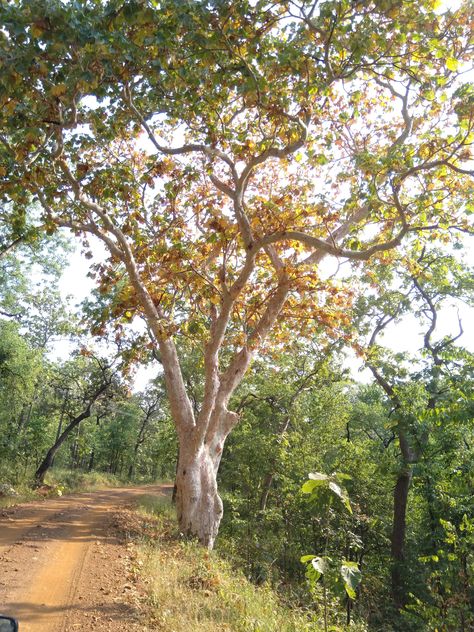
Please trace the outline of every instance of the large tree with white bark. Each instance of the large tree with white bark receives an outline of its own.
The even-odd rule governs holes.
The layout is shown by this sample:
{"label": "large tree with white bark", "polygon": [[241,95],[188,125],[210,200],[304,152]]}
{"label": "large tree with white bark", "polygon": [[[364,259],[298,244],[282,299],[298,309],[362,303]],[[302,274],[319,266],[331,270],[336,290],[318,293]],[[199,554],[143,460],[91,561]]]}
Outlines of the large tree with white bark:
{"label": "large tree with white bark", "polygon": [[[455,12],[442,12],[435,0],[413,2],[328,0],[292,2],[81,1],[73,3],[32,0],[2,6],[0,101],[1,105],[0,195],[11,217],[35,200],[43,207],[43,223],[48,233],[65,226],[78,236],[88,252],[92,235],[107,247],[110,259],[92,267],[104,296],[114,287],[114,302],[103,309],[103,320],[144,318],[162,363],[170,406],[180,443],[177,476],[177,507],[181,529],[212,548],[223,511],[215,480],[227,436],[239,420],[230,400],[262,347],[278,350],[292,335],[350,337],[351,285],[322,272],[322,260],[352,261],[356,268],[375,257],[390,266],[393,251],[405,240],[455,240],[469,230],[469,196],[472,190],[470,159],[474,111],[474,95],[462,76],[472,52],[472,16],[466,3]],[[191,401],[178,359],[181,342],[201,348],[204,382],[200,402]]]}

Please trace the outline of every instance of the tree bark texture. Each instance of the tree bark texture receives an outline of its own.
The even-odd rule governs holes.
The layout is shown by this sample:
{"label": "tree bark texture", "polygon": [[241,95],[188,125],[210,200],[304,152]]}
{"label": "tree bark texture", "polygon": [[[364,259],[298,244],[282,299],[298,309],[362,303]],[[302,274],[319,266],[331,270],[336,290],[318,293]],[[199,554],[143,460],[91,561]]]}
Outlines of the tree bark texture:
{"label": "tree bark texture", "polygon": [[200,543],[207,548],[212,549],[216,538],[223,513],[223,504],[217,489],[217,472],[221,456],[204,444],[191,451],[184,446],[180,450],[180,454],[176,482],[176,503],[177,513],[180,529],[183,534],[190,537],[197,537]]}

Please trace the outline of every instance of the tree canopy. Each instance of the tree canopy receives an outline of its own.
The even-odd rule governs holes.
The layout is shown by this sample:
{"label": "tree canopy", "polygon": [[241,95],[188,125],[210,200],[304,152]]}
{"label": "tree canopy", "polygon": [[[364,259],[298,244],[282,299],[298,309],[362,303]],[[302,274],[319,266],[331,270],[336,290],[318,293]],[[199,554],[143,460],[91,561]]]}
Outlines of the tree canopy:
{"label": "tree canopy", "polygon": [[[277,351],[296,333],[303,337],[319,336],[350,340],[351,326],[348,309],[355,291],[352,283],[324,276],[319,265],[326,257],[350,261],[355,268],[376,262],[390,266],[401,243],[434,241],[460,243],[471,228],[473,182],[471,156],[474,109],[473,87],[462,78],[472,54],[472,13],[465,2],[455,11],[443,10],[435,0],[412,2],[330,0],[293,2],[48,2],[32,1],[3,4],[0,61],[1,137],[0,194],[13,222],[31,203],[40,204],[46,232],[68,227],[88,249],[90,235],[103,241],[111,257],[94,267],[102,293],[123,280],[115,309],[126,320],[144,316],[163,365],[171,411],[179,435],[178,512],[183,532],[197,535],[203,544],[212,547],[223,511],[215,480],[225,440],[239,419],[228,403],[259,350],[268,345]],[[179,344],[191,339],[200,346],[204,372],[202,400],[193,407],[179,363]]]}

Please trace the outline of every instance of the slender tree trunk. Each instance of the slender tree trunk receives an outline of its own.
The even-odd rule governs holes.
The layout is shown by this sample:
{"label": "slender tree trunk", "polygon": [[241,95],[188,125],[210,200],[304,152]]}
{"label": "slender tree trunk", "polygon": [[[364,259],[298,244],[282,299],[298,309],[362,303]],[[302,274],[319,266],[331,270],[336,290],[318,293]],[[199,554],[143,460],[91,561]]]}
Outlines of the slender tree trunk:
{"label": "slender tree trunk", "polygon": [[403,574],[405,558],[406,518],[408,499],[408,495],[412,478],[412,471],[410,466],[405,466],[398,476],[394,490],[394,499],[393,522],[391,541],[392,568],[391,572],[392,594],[396,607],[401,610],[406,604],[406,598]]}
{"label": "slender tree trunk", "polygon": [[128,474],[128,478],[131,479],[134,475],[138,452],[140,446],[140,442],[136,442],[133,452],[132,461],[129,467]]}
{"label": "slender tree trunk", "polygon": [[96,390],[83,412],[71,420],[64,430],[57,438],[53,446],[48,451],[42,462],[39,465],[35,474],[35,484],[40,485],[44,482],[44,478],[46,473],[53,463],[55,455],[64,442],[72,432],[85,419],[90,417],[91,413],[91,409],[93,405],[102,394],[108,388],[109,383],[105,382]]}
{"label": "slender tree trunk", "polygon": [[[268,472],[265,476],[262,485],[262,491],[260,498],[259,507],[260,511],[265,511],[267,506],[268,499],[272,484],[275,477],[276,464],[275,460],[272,464],[272,471]],[[288,414],[280,425],[278,429],[277,434],[278,439],[281,439],[288,429],[290,422],[290,415]],[[291,406],[296,398],[296,393],[295,396],[291,398],[290,405]]]}
{"label": "slender tree trunk", "polygon": [[267,474],[264,478],[262,486],[262,492],[260,498],[259,507],[260,511],[265,511],[267,506],[268,499],[274,477],[274,473],[272,472]]}
{"label": "slender tree trunk", "polygon": [[40,464],[35,474],[35,484],[40,485],[44,483],[44,479],[47,472],[53,463],[55,455],[64,442],[71,433],[80,423],[82,421],[90,416],[90,406],[86,410],[72,420],[64,430],[54,444],[48,451],[42,462]]}
{"label": "slender tree trunk", "polygon": [[[67,399],[68,398],[64,397],[57,430],[56,438],[56,442],[58,441],[61,436],[64,418],[67,403]],[[51,462],[49,467],[52,467],[54,464],[54,454]]]}
{"label": "slender tree trunk", "polygon": [[93,447],[92,450],[91,449],[88,465],[88,471],[91,472],[94,466],[95,454],[95,450]]}
{"label": "slender tree trunk", "polygon": [[139,448],[143,443],[145,439],[145,431],[149,421],[155,409],[150,408],[147,412],[144,418],[140,427],[138,435],[134,446],[132,463],[130,465],[128,473],[128,477],[131,479],[133,477],[136,464],[138,456]]}
{"label": "slender tree trunk", "polygon": [[171,501],[173,505],[176,505],[177,489],[177,479],[179,463],[179,446],[176,457],[175,477],[174,484],[172,493],[172,497]]}
{"label": "slender tree trunk", "polygon": [[[28,405],[27,404],[23,404],[21,410],[18,421],[16,433],[17,435],[20,434],[25,424],[25,423],[27,416],[27,409]],[[12,434],[14,433],[13,426],[12,424],[12,428],[11,430]]]}
{"label": "slender tree trunk", "polygon": [[403,463],[402,467],[398,475],[394,490],[393,523],[391,542],[392,567],[391,572],[392,594],[395,606],[399,609],[405,608],[407,598],[404,577],[406,571],[405,561],[406,520],[409,491],[413,474],[412,466],[419,458],[418,451],[411,447],[406,430],[399,424],[398,434]]}

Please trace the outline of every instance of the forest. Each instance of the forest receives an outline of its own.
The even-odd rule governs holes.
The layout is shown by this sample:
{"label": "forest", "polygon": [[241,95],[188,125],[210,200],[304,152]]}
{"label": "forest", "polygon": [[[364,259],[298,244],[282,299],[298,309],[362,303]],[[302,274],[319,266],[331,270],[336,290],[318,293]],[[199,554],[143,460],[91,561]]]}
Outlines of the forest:
{"label": "forest", "polygon": [[[0,496],[26,498],[36,490],[62,495],[94,477],[102,485],[143,485],[158,481],[171,482],[179,533],[221,556],[256,586],[270,586],[287,607],[307,611],[314,631],[407,632],[467,632],[474,628],[474,349],[470,326],[474,312],[473,203],[474,86],[473,82],[474,16],[471,2],[375,0],[236,0],[15,0],[0,7]],[[80,302],[60,284],[78,250],[77,284],[93,283],[89,296]],[[148,383],[136,378],[146,368]]]}

